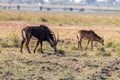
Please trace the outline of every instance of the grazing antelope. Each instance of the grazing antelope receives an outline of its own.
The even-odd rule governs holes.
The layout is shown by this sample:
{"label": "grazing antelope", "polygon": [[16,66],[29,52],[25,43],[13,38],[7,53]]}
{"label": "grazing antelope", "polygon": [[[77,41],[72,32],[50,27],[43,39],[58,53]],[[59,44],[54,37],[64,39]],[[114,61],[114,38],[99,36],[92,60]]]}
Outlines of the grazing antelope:
{"label": "grazing antelope", "polygon": [[90,41],[91,43],[91,47],[93,51],[93,41],[96,41],[102,44],[103,45],[104,45],[104,41],[103,38],[102,38],[95,33],[94,31],[90,30],[80,30],[80,32],[79,30],[77,34],[78,42],[78,49],[80,47],[82,50],[82,39],[87,39],[88,41],[86,48],[86,50],[89,44]]}
{"label": "grazing antelope", "polygon": [[37,38],[38,40],[36,46],[34,50],[34,54],[35,53],[37,46],[38,48],[39,42],[41,47],[40,49],[40,52],[43,53],[44,53],[42,50],[42,45],[43,41],[45,41],[49,42],[50,46],[54,49],[55,53],[57,51],[56,47],[59,39],[59,36],[57,36],[57,39],[54,33],[46,26],[45,25],[41,25],[39,26],[28,26],[22,29],[22,36],[23,40],[21,42],[21,47],[20,51],[22,54],[22,49],[25,42],[26,40],[26,46],[29,53],[31,53],[28,45],[29,45],[30,40],[32,36]]}

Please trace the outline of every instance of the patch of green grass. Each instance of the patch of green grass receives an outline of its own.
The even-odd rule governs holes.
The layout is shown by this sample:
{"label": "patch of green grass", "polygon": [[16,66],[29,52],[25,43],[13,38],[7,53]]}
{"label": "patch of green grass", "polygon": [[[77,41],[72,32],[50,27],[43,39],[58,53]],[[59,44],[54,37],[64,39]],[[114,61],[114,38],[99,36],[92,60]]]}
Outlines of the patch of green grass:
{"label": "patch of green grass", "polygon": [[12,47],[8,40],[4,41],[1,42],[1,47],[5,48],[9,48]]}
{"label": "patch of green grass", "polygon": [[114,41],[110,40],[107,42],[106,41],[105,47],[108,48],[114,47],[114,43],[115,45]]}
{"label": "patch of green grass", "polygon": [[42,77],[38,77],[37,80],[45,80],[44,77],[40,76]]}
{"label": "patch of green grass", "polygon": [[117,53],[117,54],[120,58],[120,46],[119,45],[115,47],[115,49]]}
{"label": "patch of green grass", "polygon": [[95,53],[96,56],[111,56],[111,53],[107,51],[103,48],[98,48],[96,52]]}
{"label": "patch of green grass", "polygon": [[1,47],[6,48],[15,47],[17,47],[15,48],[20,47],[20,43],[18,35],[14,33],[15,34],[13,34],[8,37],[3,39],[2,41],[2,38],[0,42],[1,46]]}
{"label": "patch of green grass", "polygon": [[77,46],[73,45],[75,46],[71,46],[71,50],[79,50]]}
{"label": "patch of green grass", "polygon": [[65,52],[66,51],[58,49],[56,53],[57,54],[63,54],[64,56]]}
{"label": "patch of green grass", "polygon": [[16,47],[20,47],[19,39],[18,35],[14,33],[11,37],[12,45],[12,46],[18,48]]}
{"label": "patch of green grass", "polygon": [[117,77],[120,78],[120,73],[118,73]]}
{"label": "patch of green grass", "polygon": [[72,76],[68,77],[58,79],[60,80],[74,80],[76,79]]}
{"label": "patch of green grass", "polygon": [[20,78],[17,80],[25,80],[27,79]]}

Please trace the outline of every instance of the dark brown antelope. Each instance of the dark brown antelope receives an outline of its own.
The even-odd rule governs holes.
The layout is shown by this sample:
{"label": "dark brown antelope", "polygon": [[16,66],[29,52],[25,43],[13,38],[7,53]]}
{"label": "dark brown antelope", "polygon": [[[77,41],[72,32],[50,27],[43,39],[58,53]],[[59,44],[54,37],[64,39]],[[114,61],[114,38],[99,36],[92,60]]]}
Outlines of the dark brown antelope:
{"label": "dark brown antelope", "polygon": [[86,50],[89,44],[90,41],[91,43],[91,47],[93,51],[93,41],[96,41],[102,44],[103,45],[104,45],[104,41],[103,38],[102,38],[95,33],[94,31],[90,30],[80,30],[80,32],[79,30],[77,34],[78,42],[78,49],[80,47],[82,50],[82,39],[87,39],[88,41],[86,48]]}
{"label": "dark brown antelope", "polygon": [[36,46],[34,50],[34,54],[35,53],[37,46],[38,48],[39,42],[40,44],[40,48],[41,46],[40,51],[41,53],[45,53],[42,51],[42,45],[43,41],[45,41],[49,42],[50,46],[54,49],[55,53],[57,51],[56,48],[59,38],[59,36],[57,36],[57,39],[54,33],[46,26],[42,25],[39,26],[28,26],[22,29],[22,38],[23,38],[21,42],[21,47],[20,52],[22,52],[22,49],[25,42],[26,40],[26,46],[29,53],[31,53],[28,45],[29,45],[30,40],[32,36],[38,39]]}

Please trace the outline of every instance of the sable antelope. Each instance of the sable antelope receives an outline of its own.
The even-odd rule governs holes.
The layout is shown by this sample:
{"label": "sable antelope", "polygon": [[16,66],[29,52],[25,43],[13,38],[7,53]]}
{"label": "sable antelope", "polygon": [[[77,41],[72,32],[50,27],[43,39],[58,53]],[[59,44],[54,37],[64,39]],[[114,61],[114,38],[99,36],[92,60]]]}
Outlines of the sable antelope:
{"label": "sable antelope", "polygon": [[42,50],[42,45],[43,41],[45,41],[49,42],[50,46],[54,49],[55,53],[57,51],[56,47],[59,39],[59,36],[57,36],[57,39],[54,33],[46,26],[45,25],[41,25],[39,26],[28,26],[22,29],[22,36],[23,40],[21,42],[21,47],[20,52],[22,52],[23,45],[25,42],[26,40],[26,46],[29,53],[31,53],[28,45],[29,45],[30,40],[32,36],[37,38],[38,40],[36,46],[34,50],[34,54],[35,53],[37,46],[38,48],[39,42],[41,47],[40,49],[40,52],[43,53],[44,53]]}
{"label": "sable antelope", "polygon": [[80,47],[82,50],[82,39],[87,39],[88,41],[86,48],[86,50],[89,44],[90,41],[91,43],[91,47],[93,51],[93,41],[96,41],[102,44],[103,46],[104,44],[104,39],[97,35],[94,31],[90,30],[80,30],[80,32],[79,30],[77,34],[78,42],[78,49]]}

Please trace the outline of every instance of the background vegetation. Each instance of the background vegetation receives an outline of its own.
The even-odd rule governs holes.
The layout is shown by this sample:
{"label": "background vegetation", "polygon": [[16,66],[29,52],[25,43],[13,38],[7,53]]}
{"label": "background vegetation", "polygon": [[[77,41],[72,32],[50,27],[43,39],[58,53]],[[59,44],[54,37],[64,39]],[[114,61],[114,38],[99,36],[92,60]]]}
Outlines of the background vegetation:
{"label": "background vegetation", "polygon": [[45,22],[53,24],[62,25],[66,24],[69,25],[73,25],[88,26],[120,26],[120,14],[116,13],[108,14],[110,13],[103,13],[105,14],[99,13],[78,13],[72,12],[74,13],[66,12],[65,13],[59,12],[40,12],[38,11],[34,12],[18,11],[1,11],[0,14],[0,21],[23,21],[31,23],[36,23]]}

